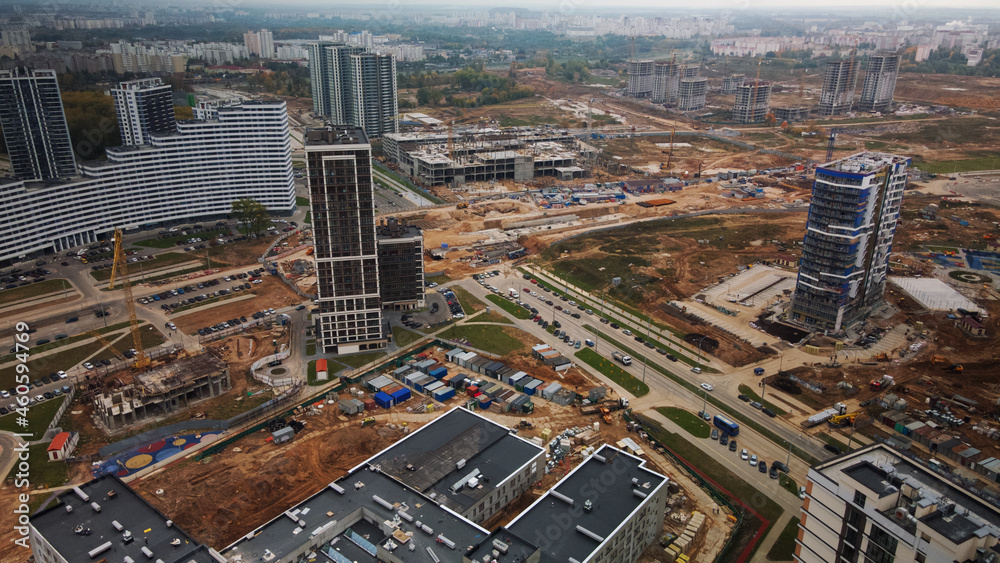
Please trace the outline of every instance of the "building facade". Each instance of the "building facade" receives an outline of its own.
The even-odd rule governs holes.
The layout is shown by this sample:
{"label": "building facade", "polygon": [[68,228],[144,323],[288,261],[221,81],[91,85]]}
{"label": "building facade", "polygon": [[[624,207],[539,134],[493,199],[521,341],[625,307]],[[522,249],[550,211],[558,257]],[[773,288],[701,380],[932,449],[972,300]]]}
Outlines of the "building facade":
{"label": "building facade", "polygon": [[824,71],[824,78],[818,112],[822,115],[834,115],[850,111],[853,106],[858,73],[858,61],[853,59],[848,60],[832,61],[827,62]]}
{"label": "building facade", "polygon": [[377,226],[377,243],[380,293],[383,308],[397,310],[423,308],[425,301],[423,254],[423,238],[421,230],[417,227],[400,222],[395,218],[390,218],[385,222]]}
{"label": "building facade", "polygon": [[688,77],[679,79],[678,98],[676,108],[680,111],[698,111],[703,110],[706,104],[707,88],[707,79],[703,77]]}
{"label": "building facade", "polygon": [[820,166],[816,170],[811,202],[796,288],[787,317],[792,321],[814,329],[837,332],[865,319],[881,302],[885,287],[888,262],[906,180],[909,158],[882,153],[864,152]]}
{"label": "building facade", "polygon": [[331,126],[307,131],[305,145],[308,185],[313,226],[319,309],[316,314],[316,331],[320,345],[326,353],[342,354],[385,348],[386,342],[382,322],[382,306],[379,287],[379,275],[370,142],[362,129],[355,126]]}
{"label": "building facade", "polygon": [[628,62],[628,77],[627,96],[634,98],[646,98],[652,96],[654,80],[653,76],[654,64],[652,60],[634,60]]}
{"label": "building facade", "polygon": [[363,128],[370,139],[398,131],[398,109],[395,58],[391,55],[373,54],[364,47],[350,46],[334,42],[321,41],[308,44],[314,116],[329,118],[330,122],[348,124]]}
{"label": "building facade", "polygon": [[677,99],[680,75],[680,68],[677,63],[669,61],[656,61],[653,66],[652,102],[672,105],[676,103]]}
{"label": "building facade", "polygon": [[891,111],[894,92],[900,64],[900,56],[895,54],[880,54],[869,57],[867,71],[859,100],[858,110],[868,112],[886,112]]}
{"label": "building facade", "polygon": [[911,563],[952,562],[984,562],[993,560],[1000,533],[1000,510],[973,490],[960,488],[917,460],[903,456],[885,444],[876,444],[820,464],[809,470],[794,556],[796,563],[836,563],[873,562]]}
{"label": "building facade", "polygon": [[102,240],[116,227],[128,229],[148,228],[170,222],[225,216],[231,211],[232,201],[243,198],[255,198],[274,213],[291,213],[295,208],[294,182],[286,104],[282,101],[250,101],[216,109],[216,119],[178,121],[176,133],[152,134],[148,145],[107,149],[107,162],[82,166],[82,178],[63,181],[26,182],[0,179],[0,208],[6,217],[0,228],[0,261],[21,259],[36,253],[58,251]]}
{"label": "building facade", "polygon": [[266,29],[263,29],[258,32],[250,31],[243,33],[244,44],[250,54],[261,58],[270,59],[274,57],[275,49],[273,39],[273,33]]}
{"label": "building facade", "polygon": [[733,121],[737,123],[752,123],[763,122],[770,110],[771,83],[760,81],[741,85],[736,88],[733,110]]}
{"label": "building facade", "polygon": [[15,69],[0,71],[0,123],[14,175],[19,180],[48,180],[73,177],[77,174],[76,163],[60,93],[56,72],[52,70]]}
{"label": "building facade", "polygon": [[123,147],[147,144],[151,133],[169,133],[177,130],[173,104],[171,86],[163,83],[157,78],[128,81],[120,83],[118,87],[111,90],[117,112]]}

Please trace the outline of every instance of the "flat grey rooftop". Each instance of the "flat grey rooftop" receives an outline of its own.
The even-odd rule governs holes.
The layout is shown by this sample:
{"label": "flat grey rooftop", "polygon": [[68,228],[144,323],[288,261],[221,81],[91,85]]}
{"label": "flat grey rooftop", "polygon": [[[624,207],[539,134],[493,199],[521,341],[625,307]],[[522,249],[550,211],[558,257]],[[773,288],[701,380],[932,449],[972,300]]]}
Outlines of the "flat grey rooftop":
{"label": "flat grey rooftop", "polygon": [[[398,479],[409,486],[458,512],[470,507],[522,467],[545,450],[510,433],[508,428],[464,409],[456,408],[374,456],[367,463],[379,466],[381,471]],[[453,485],[471,474],[474,469],[479,471],[480,488],[462,487],[456,494],[451,491]],[[465,461],[462,468],[457,467],[461,460]]]}
{"label": "flat grey rooftop", "polygon": [[[605,444],[597,453],[606,459],[603,462],[593,455],[581,464],[507,526],[514,534],[541,548],[541,563],[564,563],[571,558],[584,562],[599,546],[600,542],[578,531],[578,525],[603,538],[608,538],[645,500],[634,494],[634,490],[650,495],[661,485],[666,484],[667,478],[644,467],[644,461]],[[586,500],[591,500],[593,508],[588,514],[583,507]],[[572,500],[572,505],[554,495],[553,491]]]}
{"label": "flat grey rooftop", "polygon": [[[399,528],[403,533],[410,533],[409,539],[394,550],[407,562],[432,562],[429,547],[441,561],[460,561],[463,553],[489,536],[489,532],[447,511],[424,496],[381,473],[363,469],[357,469],[348,475],[338,480],[225,549],[223,554],[229,561],[258,562],[269,553],[280,559],[309,543],[320,528],[328,525],[342,530],[336,537],[320,546],[317,551],[335,550],[352,561],[375,562],[376,558],[347,538],[347,528],[375,545],[383,545],[388,538],[383,522],[393,520],[400,511],[412,517],[412,521],[400,517]],[[440,534],[455,544],[454,551],[437,540]],[[431,528],[431,533],[416,527],[417,521]],[[392,510],[375,500],[375,496],[392,505]],[[334,484],[342,489],[344,494],[335,491]],[[408,550],[412,542],[414,550]]]}
{"label": "flat grey rooftop", "polygon": [[328,125],[330,126],[316,128],[307,130],[305,136],[305,143],[306,147],[314,146],[333,145],[352,145],[361,144],[366,145],[370,143],[365,132],[362,128],[351,125]]}
{"label": "flat grey rooftop", "polygon": [[[531,544],[505,528],[499,528],[472,551],[466,554],[467,558],[478,563],[487,560],[491,562],[495,560],[498,563],[520,563],[527,560],[533,554],[538,551],[538,547]],[[500,541],[507,549],[506,553],[501,552],[493,541]]]}
{"label": "flat grey rooftop", "polygon": [[[127,556],[136,562],[151,560],[141,551],[144,547],[153,553],[152,560],[160,559],[166,563],[216,563],[208,549],[175,525],[168,525],[169,519],[153,507],[116,477],[105,475],[78,487],[88,500],[83,500],[72,488],[59,494],[55,504],[31,517],[31,525],[69,562],[91,562],[103,557],[109,563],[122,563]],[[90,557],[87,553],[108,542],[112,545],[96,557]],[[92,531],[91,535],[81,535],[73,532],[78,526]],[[124,531],[130,531],[134,539],[129,544],[123,541]],[[112,522],[117,522],[123,527],[123,531],[118,531]],[[90,503],[95,503],[101,508],[98,512]]]}

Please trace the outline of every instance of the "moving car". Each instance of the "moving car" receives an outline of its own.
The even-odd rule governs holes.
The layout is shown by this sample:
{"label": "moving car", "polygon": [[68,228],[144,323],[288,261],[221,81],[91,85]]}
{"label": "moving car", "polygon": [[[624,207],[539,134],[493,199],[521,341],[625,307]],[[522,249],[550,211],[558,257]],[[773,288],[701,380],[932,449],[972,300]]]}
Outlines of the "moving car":
{"label": "moving car", "polygon": [[700,386],[703,389],[707,391],[713,391],[713,386],[707,383],[701,383]]}

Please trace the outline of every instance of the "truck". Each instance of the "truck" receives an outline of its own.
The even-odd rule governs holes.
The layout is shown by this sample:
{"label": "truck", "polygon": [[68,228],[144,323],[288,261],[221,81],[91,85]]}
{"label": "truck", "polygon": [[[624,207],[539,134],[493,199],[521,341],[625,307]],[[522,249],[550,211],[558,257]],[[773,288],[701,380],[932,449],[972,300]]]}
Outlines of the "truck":
{"label": "truck", "polygon": [[732,437],[739,435],[739,426],[731,420],[722,415],[716,415],[713,420],[713,424],[721,431]]}
{"label": "truck", "polygon": [[509,294],[511,298],[516,299],[520,296],[519,295],[515,288],[510,288],[509,290]]}
{"label": "truck", "polygon": [[618,399],[608,399],[587,405],[582,405],[579,412],[584,415],[604,414],[604,411],[611,412],[629,408],[629,402],[627,398],[622,398]]}
{"label": "truck", "polygon": [[612,355],[613,359],[614,359],[626,366],[631,365],[632,361],[631,356],[625,355],[618,351],[614,351]]}

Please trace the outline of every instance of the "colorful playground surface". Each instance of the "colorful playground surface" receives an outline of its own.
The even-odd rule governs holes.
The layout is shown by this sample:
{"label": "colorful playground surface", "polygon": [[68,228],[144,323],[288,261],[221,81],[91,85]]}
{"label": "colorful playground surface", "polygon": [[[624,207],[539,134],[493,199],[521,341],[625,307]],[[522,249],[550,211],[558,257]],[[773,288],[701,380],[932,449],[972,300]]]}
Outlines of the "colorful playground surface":
{"label": "colorful playground surface", "polygon": [[941,266],[952,268],[966,268],[974,270],[983,270],[1000,273],[1000,253],[976,250],[964,249],[956,249],[947,253],[941,252],[932,252],[925,255]]}
{"label": "colorful playground surface", "polygon": [[106,474],[113,474],[122,477],[135,473],[149,466],[167,459],[201,443],[207,443],[215,440],[222,431],[210,431],[196,434],[179,435],[157,440],[116,455],[94,467],[91,472],[96,477]]}

